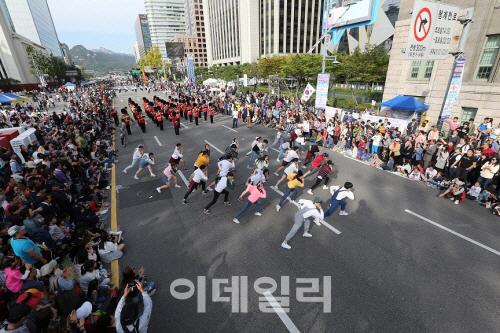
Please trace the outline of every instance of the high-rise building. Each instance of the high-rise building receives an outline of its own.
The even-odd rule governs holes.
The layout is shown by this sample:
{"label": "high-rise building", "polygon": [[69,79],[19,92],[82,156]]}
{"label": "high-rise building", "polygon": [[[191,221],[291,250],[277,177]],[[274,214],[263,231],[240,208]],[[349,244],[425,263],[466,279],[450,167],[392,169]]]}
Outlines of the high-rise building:
{"label": "high-rise building", "polygon": [[[0,38],[1,42],[0,53],[0,79],[10,78],[19,81],[23,88],[28,89],[35,89],[40,82],[38,76],[43,74],[41,72],[37,75],[30,72],[31,66],[29,62],[29,56],[26,48],[31,47],[35,50],[48,54],[46,48],[39,44],[35,43],[27,38],[19,34],[14,31],[11,22],[8,21],[9,14],[6,6],[3,6],[0,0]],[[36,73],[37,69],[33,67],[33,71]]]}
{"label": "high-rise building", "polygon": [[184,0],[144,0],[149,29],[150,32],[152,45],[158,46],[162,55],[162,60],[167,60],[165,42],[169,42],[174,41],[177,35],[184,35],[186,30],[185,23],[185,11]]}
{"label": "high-rise building", "polygon": [[[175,41],[184,43],[185,54],[192,54],[194,61],[196,67],[208,67],[207,48],[203,5],[201,0],[185,0],[185,13],[186,35],[180,35],[176,36]],[[175,59],[174,64],[178,66],[182,64],[186,65],[187,59],[183,58],[184,59]]]}
{"label": "high-rise building", "polygon": [[139,14],[135,22],[135,28],[136,38],[138,45],[140,58],[144,58],[149,50],[152,46],[151,37],[148,22],[147,15],[143,14]]}
{"label": "high-rise building", "polygon": [[134,41],[133,47],[134,49],[134,54],[136,63],[140,61],[141,57],[141,54],[139,45],[138,41]]}
{"label": "high-rise building", "polygon": [[16,32],[32,41],[45,47],[50,54],[59,57],[63,57],[63,56],[57,34],[48,5],[47,0],[5,0],[5,2]]}
{"label": "high-rise building", "polygon": [[[306,53],[317,41],[321,36],[321,25],[323,9],[323,0],[229,0],[225,1],[211,0],[203,0],[203,6],[205,10],[205,21],[208,61],[209,65],[229,65],[256,62],[258,58],[279,54],[285,54]],[[312,52],[317,53],[321,51],[319,47]]]}
{"label": "high-rise building", "polygon": [[69,48],[67,44],[63,43],[61,43],[60,46],[63,54],[63,58],[66,64],[69,65],[73,65],[72,59],[71,57]]}

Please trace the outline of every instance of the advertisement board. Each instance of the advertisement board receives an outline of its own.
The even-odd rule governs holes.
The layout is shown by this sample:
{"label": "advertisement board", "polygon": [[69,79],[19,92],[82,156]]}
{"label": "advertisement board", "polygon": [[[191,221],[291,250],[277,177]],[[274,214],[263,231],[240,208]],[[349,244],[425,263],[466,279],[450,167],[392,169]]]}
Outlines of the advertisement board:
{"label": "advertisement board", "polygon": [[452,79],[447,94],[443,108],[443,111],[441,115],[441,120],[444,120],[450,118],[454,103],[458,100],[459,94],[461,89],[463,74],[464,73],[465,59],[461,58],[457,59],[455,68],[453,72]]}
{"label": "advertisement board", "polygon": [[173,58],[184,57],[184,44],[179,42],[166,42],[165,45],[166,47],[167,57],[173,59]]}
{"label": "advertisement board", "polygon": [[328,73],[320,73],[318,74],[316,92],[315,108],[318,109],[324,110],[327,104],[328,100],[329,82],[330,78],[330,74]]}

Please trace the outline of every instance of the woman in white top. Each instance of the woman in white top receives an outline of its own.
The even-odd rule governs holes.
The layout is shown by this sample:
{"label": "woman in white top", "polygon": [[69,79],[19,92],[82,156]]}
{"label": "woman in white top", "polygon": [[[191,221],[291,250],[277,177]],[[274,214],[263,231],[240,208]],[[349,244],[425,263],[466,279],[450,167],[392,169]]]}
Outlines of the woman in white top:
{"label": "woman in white top", "polygon": [[123,173],[127,173],[127,170],[134,167],[137,163],[139,161],[140,161],[144,154],[143,146],[141,145],[140,145],[134,150],[133,159],[131,165],[130,165],[123,170]]}
{"label": "woman in white top", "polygon": [[99,245],[98,251],[101,261],[105,263],[110,263],[114,260],[121,258],[123,255],[123,251],[125,244],[119,244],[114,240],[110,240],[107,232],[103,232],[101,235],[101,239]]}
{"label": "woman in white top", "polygon": [[478,178],[478,182],[483,183],[484,181],[483,188],[483,189],[487,189],[495,174],[499,169],[499,162],[497,157],[493,157],[490,161],[485,163],[481,168],[480,177]]}
{"label": "woman in white top", "polygon": [[256,160],[255,161],[255,165],[257,169],[261,170],[265,169],[269,167],[269,157],[268,155],[264,155],[264,156]]}

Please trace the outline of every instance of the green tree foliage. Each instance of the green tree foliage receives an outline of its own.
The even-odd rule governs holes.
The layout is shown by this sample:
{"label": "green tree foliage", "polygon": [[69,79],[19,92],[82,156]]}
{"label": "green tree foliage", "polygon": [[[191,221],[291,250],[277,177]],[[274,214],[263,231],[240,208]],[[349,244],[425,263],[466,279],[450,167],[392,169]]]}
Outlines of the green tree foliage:
{"label": "green tree foliage", "polygon": [[163,70],[164,67],[167,71],[170,65],[170,64],[161,60],[161,53],[158,46],[155,45],[150,48],[144,58],[140,59],[136,66],[142,69],[144,69],[144,67],[152,67],[156,68],[157,72],[159,70]]}
{"label": "green tree foliage", "polygon": [[35,50],[33,47],[29,46],[26,49],[31,67],[30,71],[33,75],[38,76],[44,74],[48,75],[46,79],[49,82],[56,82],[60,84],[62,81],[70,79],[66,75],[66,70],[77,70],[78,74],[79,75],[75,78],[80,81],[83,77],[80,70],[73,66],[69,66],[60,58],[56,57],[52,55],[48,55],[44,53],[39,50]]}

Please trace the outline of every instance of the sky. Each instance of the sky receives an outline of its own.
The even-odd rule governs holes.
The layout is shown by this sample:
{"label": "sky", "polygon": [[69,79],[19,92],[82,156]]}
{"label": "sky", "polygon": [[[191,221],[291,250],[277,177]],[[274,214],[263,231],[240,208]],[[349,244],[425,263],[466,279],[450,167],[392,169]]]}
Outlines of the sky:
{"label": "sky", "polygon": [[144,0],[47,0],[58,36],[60,42],[65,43],[71,48],[76,45],[82,45],[88,49],[96,49],[103,47],[112,51],[120,53],[134,54],[133,44],[136,39],[135,35],[134,24],[138,14],[145,14]]}

